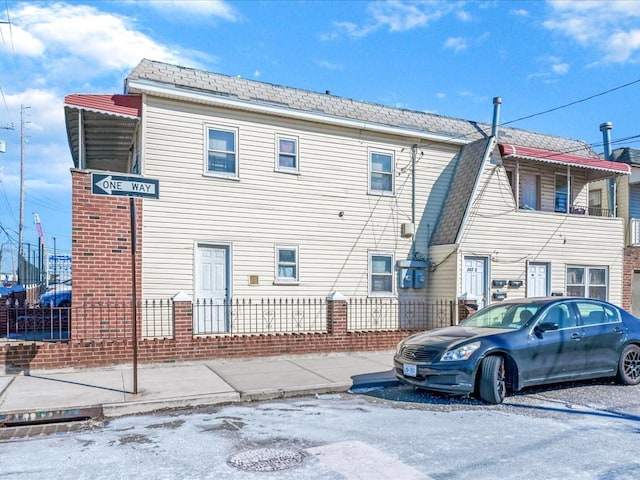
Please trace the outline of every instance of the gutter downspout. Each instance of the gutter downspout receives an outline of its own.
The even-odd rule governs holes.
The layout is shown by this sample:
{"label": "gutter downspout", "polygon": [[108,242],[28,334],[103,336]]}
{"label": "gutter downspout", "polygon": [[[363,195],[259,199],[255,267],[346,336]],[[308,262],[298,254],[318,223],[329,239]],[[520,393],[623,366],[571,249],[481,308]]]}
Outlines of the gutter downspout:
{"label": "gutter downspout", "polygon": [[[611,143],[611,136],[612,122],[605,122],[600,125],[600,130],[603,136],[604,156],[605,160],[611,161],[612,154]],[[615,178],[613,176],[607,180],[608,200],[608,204],[610,216],[615,217],[617,216],[615,194],[616,196],[616,189]]]}

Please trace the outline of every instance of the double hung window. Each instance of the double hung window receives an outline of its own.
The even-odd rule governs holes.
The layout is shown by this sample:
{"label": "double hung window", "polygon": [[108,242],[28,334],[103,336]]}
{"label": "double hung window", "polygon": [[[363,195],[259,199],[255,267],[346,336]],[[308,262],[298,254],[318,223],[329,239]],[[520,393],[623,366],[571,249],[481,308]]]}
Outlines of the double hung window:
{"label": "double hung window", "polygon": [[278,136],[276,139],[277,152],[276,165],[276,170],[288,172],[299,172],[298,149],[298,142],[296,138],[290,137],[282,137]]}
{"label": "double hung window", "polygon": [[296,283],[299,281],[298,270],[298,246],[276,246],[276,283]]}
{"label": "double hung window", "polygon": [[230,177],[238,177],[237,147],[237,129],[207,128],[207,147],[206,172],[208,174]]}
{"label": "double hung window", "polygon": [[371,296],[388,296],[393,295],[394,290],[393,271],[394,258],[392,253],[382,252],[369,252],[369,288]]}
{"label": "double hung window", "polygon": [[393,195],[394,191],[394,177],[393,173],[394,165],[394,159],[392,154],[372,151],[370,154],[370,176],[369,187],[370,193],[382,195]]}

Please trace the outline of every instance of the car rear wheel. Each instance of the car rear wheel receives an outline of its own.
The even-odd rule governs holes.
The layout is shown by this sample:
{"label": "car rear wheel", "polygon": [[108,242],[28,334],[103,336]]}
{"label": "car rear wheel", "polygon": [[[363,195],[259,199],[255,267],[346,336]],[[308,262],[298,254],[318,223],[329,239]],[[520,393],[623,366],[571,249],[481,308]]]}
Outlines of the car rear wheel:
{"label": "car rear wheel", "polygon": [[636,345],[628,345],[623,351],[619,359],[617,379],[620,383],[628,385],[636,385],[640,383],[640,347]]}
{"label": "car rear wheel", "polygon": [[503,358],[501,356],[494,355],[484,358],[481,365],[479,384],[479,396],[481,400],[487,403],[496,404],[502,403],[506,395],[506,372]]}

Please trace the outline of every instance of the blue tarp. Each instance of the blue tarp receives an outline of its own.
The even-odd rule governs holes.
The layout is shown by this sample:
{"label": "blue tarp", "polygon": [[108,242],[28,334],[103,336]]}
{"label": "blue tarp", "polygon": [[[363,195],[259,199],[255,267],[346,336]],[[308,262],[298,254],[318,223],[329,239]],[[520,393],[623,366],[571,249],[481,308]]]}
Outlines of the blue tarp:
{"label": "blue tarp", "polygon": [[5,297],[7,297],[13,294],[17,293],[21,293],[25,291],[25,288],[21,285],[13,285],[11,286],[0,286],[0,296]]}

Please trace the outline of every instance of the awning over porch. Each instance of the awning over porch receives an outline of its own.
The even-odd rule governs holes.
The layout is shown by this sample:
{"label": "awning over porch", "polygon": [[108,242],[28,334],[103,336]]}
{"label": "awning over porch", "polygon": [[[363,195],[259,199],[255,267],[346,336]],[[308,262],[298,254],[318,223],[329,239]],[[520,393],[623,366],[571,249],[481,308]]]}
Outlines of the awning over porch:
{"label": "awning over porch", "polygon": [[588,177],[589,180],[594,180],[620,174],[627,175],[631,173],[629,165],[624,163],[609,161],[597,158],[587,157],[565,153],[552,151],[529,147],[519,146],[507,144],[499,144],[500,153],[503,158],[510,158],[543,162],[563,165],[590,170]]}
{"label": "awning over porch", "polygon": [[141,116],[142,101],[140,95],[111,95],[73,94],[65,97],[64,109],[69,144],[75,167],[83,169],[105,170],[129,173],[136,130]]}

